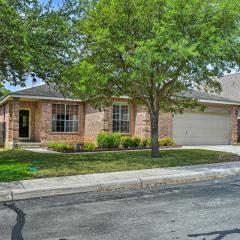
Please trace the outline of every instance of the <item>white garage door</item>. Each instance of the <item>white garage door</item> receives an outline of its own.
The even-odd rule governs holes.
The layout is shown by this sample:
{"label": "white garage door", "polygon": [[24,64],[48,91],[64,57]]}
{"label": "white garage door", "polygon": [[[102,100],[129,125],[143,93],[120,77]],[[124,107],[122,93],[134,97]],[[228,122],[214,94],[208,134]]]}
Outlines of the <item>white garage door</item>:
{"label": "white garage door", "polygon": [[173,137],[178,144],[187,145],[203,145],[208,144],[212,145],[217,144],[230,144],[231,128],[231,116],[229,112],[225,113],[210,113],[196,112],[194,113],[187,113],[175,115],[173,118]]}

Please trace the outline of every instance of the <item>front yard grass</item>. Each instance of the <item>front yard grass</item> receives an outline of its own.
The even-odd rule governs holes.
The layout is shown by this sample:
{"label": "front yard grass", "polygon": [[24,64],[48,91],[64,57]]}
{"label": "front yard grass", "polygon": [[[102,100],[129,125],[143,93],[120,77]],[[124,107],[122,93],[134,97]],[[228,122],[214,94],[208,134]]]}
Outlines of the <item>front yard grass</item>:
{"label": "front yard grass", "polygon": [[239,160],[238,156],[229,153],[204,150],[185,150],[177,149],[175,150],[161,150],[161,156],[158,158],[151,158],[150,151],[132,151],[120,152],[98,153],[72,154],[41,154],[23,150],[12,150],[0,151],[0,181],[11,181],[36,178],[73,175],[120,171],[129,170],[145,169],[165,167],[171,167],[188,165],[214,163],[228,161]]}

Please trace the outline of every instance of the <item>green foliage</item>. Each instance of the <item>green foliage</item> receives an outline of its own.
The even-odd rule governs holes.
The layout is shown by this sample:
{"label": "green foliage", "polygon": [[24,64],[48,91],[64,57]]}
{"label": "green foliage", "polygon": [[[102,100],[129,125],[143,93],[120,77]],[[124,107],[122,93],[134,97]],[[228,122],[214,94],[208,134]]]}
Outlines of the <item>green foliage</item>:
{"label": "green foliage", "polygon": [[123,148],[128,148],[132,147],[132,138],[127,136],[123,136],[121,139],[121,144]]}
{"label": "green foliage", "polygon": [[140,0],[101,0],[97,1],[88,0],[80,2],[84,13],[76,22],[75,30],[81,51],[76,51],[77,59],[57,80],[58,86],[67,85],[70,92],[74,95],[87,100],[95,105],[107,105],[106,100],[113,96],[128,96],[137,102],[146,106],[150,114],[151,125],[154,132],[153,148],[157,157],[158,143],[157,129],[159,112],[182,112],[186,109],[201,109],[201,105],[194,99],[181,93],[197,88],[209,91],[220,91],[221,87],[219,82],[214,80],[234,68],[239,68],[240,44],[239,38],[240,30],[239,24],[240,20],[240,1],[218,0],[210,0],[206,1],[198,0],[187,0],[183,1],[165,0],[144,1]]}
{"label": "green foliage", "polygon": [[120,142],[122,135],[119,133],[108,133],[102,132],[104,133],[99,133],[97,137],[97,145],[102,148],[118,148],[120,144]]}
{"label": "green foliage", "polygon": [[70,60],[73,52],[72,31],[72,23],[71,14],[78,15],[72,11],[77,8],[76,1],[66,0],[59,8],[53,8],[51,1],[41,2],[37,0],[24,0],[12,1],[0,0],[0,59],[0,81],[8,81],[14,85],[19,84],[24,87],[26,77],[31,76],[34,80],[38,77],[47,80],[59,73],[73,61]]}
{"label": "green foliage", "polygon": [[151,145],[151,139],[149,138],[143,138],[141,142],[141,145],[144,147],[150,147]]}
{"label": "green foliage", "polygon": [[48,145],[48,149],[49,148],[53,149],[57,151],[72,150],[74,150],[74,145],[61,143],[48,143],[47,147]]}
{"label": "green foliage", "polygon": [[141,142],[141,139],[137,137],[133,137],[132,140],[132,147],[135,148],[139,147]]}
{"label": "green foliage", "polygon": [[88,144],[84,144],[83,149],[86,151],[94,151],[96,149],[96,145],[93,143],[86,143]]}
{"label": "green foliage", "polygon": [[166,138],[159,139],[159,145],[162,146],[172,146],[176,145],[176,141],[173,139],[169,137],[164,137]]}
{"label": "green foliage", "polygon": [[10,92],[11,94],[11,91],[7,89],[5,89],[3,84],[1,82],[0,85],[0,97],[2,97],[8,95]]}

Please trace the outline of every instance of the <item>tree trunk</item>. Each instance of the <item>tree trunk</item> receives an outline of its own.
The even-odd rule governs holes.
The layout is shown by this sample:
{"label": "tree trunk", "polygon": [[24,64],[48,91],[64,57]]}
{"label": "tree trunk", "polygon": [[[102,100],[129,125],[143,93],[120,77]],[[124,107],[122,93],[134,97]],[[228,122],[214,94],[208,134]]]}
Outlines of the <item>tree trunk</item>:
{"label": "tree trunk", "polygon": [[159,150],[158,133],[158,127],[159,115],[159,111],[154,110],[150,115],[151,121],[151,147],[152,151],[151,153],[152,157],[159,157]]}

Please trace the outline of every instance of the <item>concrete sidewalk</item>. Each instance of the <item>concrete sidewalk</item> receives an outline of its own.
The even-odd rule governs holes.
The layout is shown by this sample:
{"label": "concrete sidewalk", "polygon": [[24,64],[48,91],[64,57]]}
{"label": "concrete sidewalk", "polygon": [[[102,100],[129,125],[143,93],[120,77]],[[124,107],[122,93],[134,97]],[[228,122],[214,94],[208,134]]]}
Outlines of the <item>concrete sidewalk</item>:
{"label": "concrete sidewalk", "polygon": [[144,170],[128,171],[108,173],[104,173],[83,175],[63,177],[47,178],[20,181],[5,183],[0,183],[0,201],[9,201],[26,199],[39,197],[59,195],[83,192],[112,190],[124,188],[131,188],[153,186],[164,184],[183,183],[193,181],[197,181],[230,176],[240,175],[240,162],[230,162],[228,163],[223,163],[199,165],[191,166],[168,168],[148,169]]}

